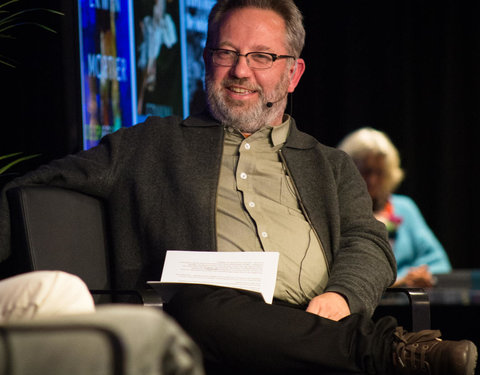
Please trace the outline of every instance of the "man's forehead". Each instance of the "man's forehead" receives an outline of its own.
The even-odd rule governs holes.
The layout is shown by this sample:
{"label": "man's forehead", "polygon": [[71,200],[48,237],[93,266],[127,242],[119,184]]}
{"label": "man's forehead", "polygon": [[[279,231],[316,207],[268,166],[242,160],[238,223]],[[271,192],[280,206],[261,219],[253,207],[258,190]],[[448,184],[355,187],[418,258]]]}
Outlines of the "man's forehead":
{"label": "man's forehead", "polygon": [[275,11],[249,7],[249,8],[234,9],[228,12],[220,23],[217,38],[217,47],[228,47],[236,49],[247,46],[250,50],[261,51],[266,51],[277,48],[285,45],[286,35],[285,22]]}

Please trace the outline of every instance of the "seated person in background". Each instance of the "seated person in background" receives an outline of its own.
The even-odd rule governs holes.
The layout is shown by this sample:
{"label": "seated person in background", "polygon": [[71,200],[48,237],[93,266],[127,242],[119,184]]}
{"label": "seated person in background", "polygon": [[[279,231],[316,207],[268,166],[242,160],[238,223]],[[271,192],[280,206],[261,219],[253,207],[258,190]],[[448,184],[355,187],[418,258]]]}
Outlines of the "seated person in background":
{"label": "seated person in background", "polygon": [[405,176],[400,166],[400,159],[398,151],[386,134],[371,128],[362,128],[346,136],[337,147],[350,155],[358,168],[367,185],[368,191],[372,199],[375,217],[386,225],[397,262],[397,280],[394,285],[397,286],[404,285],[412,287],[429,287],[433,285],[433,274],[451,272],[451,266],[447,254],[439,241],[428,226],[419,209],[412,199],[406,196],[393,193]]}
{"label": "seated person in background", "polygon": [[[294,119],[284,113],[288,94],[294,91],[305,69],[305,61],[300,57],[305,39],[302,15],[292,0],[218,0],[209,17],[205,55],[208,110],[185,119],[149,117],[144,124],[122,129],[105,137],[99,146],[51,163],[11,183],[9,187],[19,184],[48,184],[79,190],[106,200],[112,240],[117,287],[130,289],[145,285],[147,280],[159,279],[167,249],[226,251],[274,251],[280,253],[274,304],[266,304],[260,296],[237,289],[200,285],[185,286],[164,307],[195,340],[203,352],[207,374],[296,374],[320,374],[332,369],[373,374],[422,374],[427,367],[432,374],[473,375],[478,351],[472,341],[442,341],[438,330],[407,332],[390,316],[374,321],[370,318],[386,287],[395,282],[396,264],[384,226],[373,217],[370,197],[354,163],[345,153],[322,144],[297,128]],[[0,260],[8,257],[8,211],[5,205],[0,211]]]}

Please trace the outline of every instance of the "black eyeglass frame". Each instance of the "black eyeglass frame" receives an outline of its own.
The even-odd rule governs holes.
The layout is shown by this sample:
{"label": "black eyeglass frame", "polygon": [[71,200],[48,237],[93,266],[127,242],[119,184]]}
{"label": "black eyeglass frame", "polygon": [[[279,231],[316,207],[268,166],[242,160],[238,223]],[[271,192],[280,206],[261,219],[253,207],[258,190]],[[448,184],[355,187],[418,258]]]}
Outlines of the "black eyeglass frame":
{"label": "black eyeglass frame", "polygon": [[[230,67],[236,65],[240,56],[244,56],[246,58],[248,66],[252,69],[259,70],[266,69],[270,69],[273,65],[276,60],[288,58],[292,58],[296,60],[296,57],[291,55],[280,55],[272,53],[254,51],[243,54],[233,50],[220,48],[208,48],[212,56],[212,62],[213,60],[213,56],[215,52],[220,51],[225,51],[236,55],[236,59],[232,65],[222,65],[215,62],[214,63],[220,66]],[[250,66],[248,56],[252,54],[261,54],[268,55],[272,57],[272,65],[263,68],[253,67]]]}

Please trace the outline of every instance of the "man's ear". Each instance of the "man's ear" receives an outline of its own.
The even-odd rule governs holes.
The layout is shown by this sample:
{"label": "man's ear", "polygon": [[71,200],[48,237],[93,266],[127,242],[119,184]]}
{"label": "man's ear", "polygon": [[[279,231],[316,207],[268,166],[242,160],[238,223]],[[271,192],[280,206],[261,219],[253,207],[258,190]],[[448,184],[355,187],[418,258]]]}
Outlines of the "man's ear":
{"label": "man's ear", "polygon": [[288,92],[291,93],[294,91],[300,80],[305,70],[305,62],[302,58],[298,58],[295,62],[291,69],[291,76],[290,83],[288,87]]}

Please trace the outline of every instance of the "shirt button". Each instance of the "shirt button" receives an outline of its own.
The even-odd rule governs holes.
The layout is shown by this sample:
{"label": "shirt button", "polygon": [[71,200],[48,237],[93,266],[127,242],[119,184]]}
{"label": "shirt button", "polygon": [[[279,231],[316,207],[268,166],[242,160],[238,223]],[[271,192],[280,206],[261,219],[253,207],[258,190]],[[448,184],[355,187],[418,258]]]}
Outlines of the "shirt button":
{"label": "shirt button", "polygon": [[261,235],[263,238],[267,238],[268,237],[268,233],[266,232],[262,232]]}
{"label": "shirt button", "polygon": [[249,202],[249,206],[252,208],[255,207],[255,203],[253,202]]}
{"label": "shirt button", "polygon": [[244,180],[247,179],[247,174],[243,172],[240,174],[240,178]]}
{"label": "shirt button", "polygon": [[249,143],[246,143],[244,146],[246,150],[250,150],[251,147]]}

